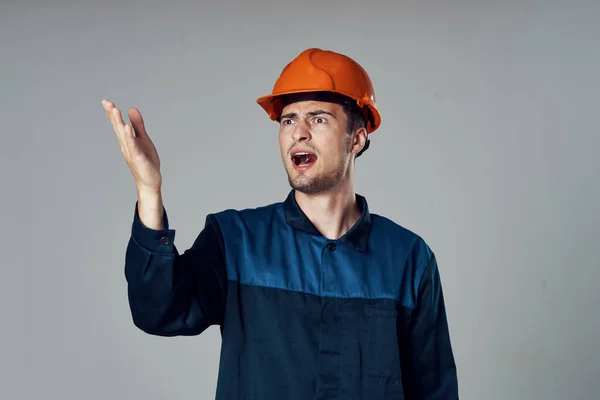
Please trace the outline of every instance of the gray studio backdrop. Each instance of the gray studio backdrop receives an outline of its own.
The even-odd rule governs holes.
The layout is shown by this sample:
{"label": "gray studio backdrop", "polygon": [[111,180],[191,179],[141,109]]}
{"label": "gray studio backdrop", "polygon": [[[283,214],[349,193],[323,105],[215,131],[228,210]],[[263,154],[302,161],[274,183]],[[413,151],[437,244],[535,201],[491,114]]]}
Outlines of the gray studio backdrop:
{"label": "gray studio backdrop", "polygon": [[0,6],[0,83],[2,208],[0,399],[122,400],[213,399],[221,338],[216,326],[193,338],[154,338],[135,328],[129,315],[123,265],[137,193],[101,104],[102,97],[111,99],[123,110],[139,106],[162,159],[165,203],[180,250],[189,247],[201,229],[206,214],[228,208],[249,208],[284,199],[289,189],[279,154],[276,127],[254,101],[269,92],[282,67],[306,47],[320,47],[346,53],[361,63],[372,76],[383,121],[368,152],[357,161],[357,191],[368,198],[372,211],[385,215],[423,236],[438,254],[463,400],[592,400],[600,398],[600,309],[598,248],[600,236],[599,127],[600,2],[592,1],[416,1],[338,2],[160,2],[154,1],[2,2]]}

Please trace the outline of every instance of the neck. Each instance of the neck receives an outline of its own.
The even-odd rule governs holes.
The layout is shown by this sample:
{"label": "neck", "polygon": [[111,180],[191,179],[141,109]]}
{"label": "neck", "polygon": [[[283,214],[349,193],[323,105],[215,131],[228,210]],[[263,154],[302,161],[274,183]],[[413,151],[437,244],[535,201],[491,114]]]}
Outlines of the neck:
{"label": "neck", "polygon": [[295,190],[295,198],[299,206],[318,231],[325,237],[332,240],[338,239],[344,235],[357,222],[361,215],[361,212],[357,203],[355,194],[354,185],[350,180],[327,192],[315,194],[306,194]]}

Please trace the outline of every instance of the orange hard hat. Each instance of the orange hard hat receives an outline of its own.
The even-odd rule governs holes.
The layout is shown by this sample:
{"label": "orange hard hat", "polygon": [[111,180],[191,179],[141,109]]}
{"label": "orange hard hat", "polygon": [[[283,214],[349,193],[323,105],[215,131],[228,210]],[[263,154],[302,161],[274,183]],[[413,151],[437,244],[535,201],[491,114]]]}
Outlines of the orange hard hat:
{"label": "orange hard hat", "polygon": [[275,84],[271,94],[258,98],[257,102],[267,113],[272,120],[277,120],[281,112],[281,101],[278,101],[280,96],[284,95],[317,92],[329,92],[344,96],[353,100],[364,113],[367,121],[367,133],[372,133],[380,126],[381,118],[377,109],[375,96],[372,83],[367,73],[356,61],[345,55],[331,51],[311,48],[302,52],[284,68]]}

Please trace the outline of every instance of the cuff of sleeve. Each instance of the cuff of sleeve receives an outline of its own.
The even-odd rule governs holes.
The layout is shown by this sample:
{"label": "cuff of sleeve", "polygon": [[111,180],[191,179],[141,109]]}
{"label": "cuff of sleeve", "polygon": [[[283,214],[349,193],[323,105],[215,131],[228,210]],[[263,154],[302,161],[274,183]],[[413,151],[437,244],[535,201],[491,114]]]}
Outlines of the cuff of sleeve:
{"label": "cuff of sleeve", "polygon": [[151,252],[160,252],[158,253],[170,252],[173,250],[175,235],[175,230],[169,228],[169,224],[166,211],[163,206],[164,215],[163,222],[166,229],[158,230],[152,229],[144,225],[139,218],[138,208],[138,204],[137,200],[135,204],[134,217],[132,228],[132,236],[139,245]]}

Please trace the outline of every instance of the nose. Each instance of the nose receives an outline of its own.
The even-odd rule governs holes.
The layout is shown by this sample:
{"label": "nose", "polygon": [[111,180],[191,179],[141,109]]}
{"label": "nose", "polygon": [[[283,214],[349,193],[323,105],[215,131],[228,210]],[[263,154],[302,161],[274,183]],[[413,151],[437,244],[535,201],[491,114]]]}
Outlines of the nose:
{"label": "nose", "polygon": [[297,142],[301,142],[310,140],[311,138],[310,130],[306,123],[298,123],[295,128],[292,135],[293,139]]}

